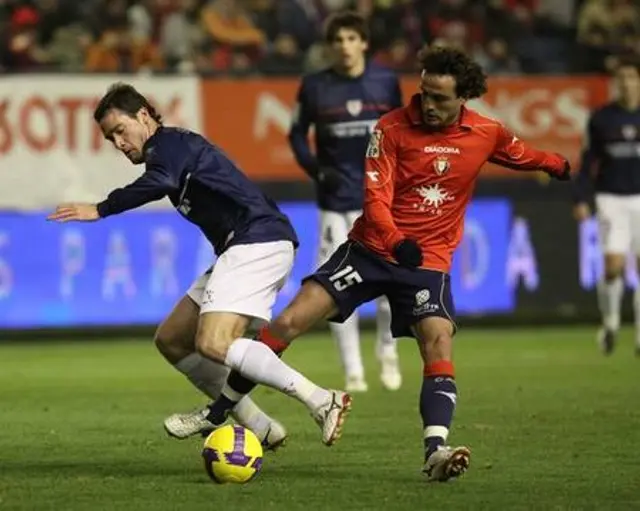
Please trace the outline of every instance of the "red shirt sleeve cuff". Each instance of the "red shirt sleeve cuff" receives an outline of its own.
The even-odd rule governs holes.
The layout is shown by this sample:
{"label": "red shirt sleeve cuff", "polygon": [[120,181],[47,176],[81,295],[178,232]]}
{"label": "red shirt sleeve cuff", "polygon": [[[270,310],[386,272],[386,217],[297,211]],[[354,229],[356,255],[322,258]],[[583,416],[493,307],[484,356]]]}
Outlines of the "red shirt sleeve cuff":
{"label": "red shirt sleeve cuff", "polygon": [[551,174],[558,176],[564,174],[567,163],[567,160],[560,154],[554,153],[546,162],[546,167]]}

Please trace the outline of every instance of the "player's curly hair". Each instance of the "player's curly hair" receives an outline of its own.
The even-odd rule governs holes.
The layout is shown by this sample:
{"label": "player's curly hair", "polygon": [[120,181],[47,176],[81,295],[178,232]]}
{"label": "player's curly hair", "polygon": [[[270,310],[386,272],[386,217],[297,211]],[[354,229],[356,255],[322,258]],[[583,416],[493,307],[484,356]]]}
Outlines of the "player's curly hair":
{"label": "player's curly hair", "polygon": [[99,123],[106,115],[110,110],[115,109],[119,110],[133,117],[136,115],[141,108],[146,108],[152,118],[161,125],[162,123],[162,118],[155,108],[146,97],[136,90],[132,85],[120,82],[111,85],[94,110],[94,120]]}
{"label": "player's curly hair", "polygon": [[455,78],[456,82],[456,92],[458,96],[467,99],[472,99],[480,97],[487,92],[487,76],[480,65],[464,52],[454,48],[435,46],[427,46],[420,51],[418,56],[422,71],[427,74],[440,75],[449,75]]}
{"label": "player's curly hair", "polygon": [[343,11],[332,15],[326,20],[324,32],[325,42],[329,44],[332,43],[341,29],[347,29],[352,30],[358,34],[363,41],[368,41],[370,36],[368,24],[367,20],[357,12],[351,11]]}

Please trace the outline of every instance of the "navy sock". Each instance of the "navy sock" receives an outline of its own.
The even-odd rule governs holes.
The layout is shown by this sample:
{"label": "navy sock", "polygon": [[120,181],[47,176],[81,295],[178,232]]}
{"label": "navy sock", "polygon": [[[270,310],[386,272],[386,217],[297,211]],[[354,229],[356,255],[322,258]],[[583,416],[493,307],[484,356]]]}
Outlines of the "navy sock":
{"label": "navy sock", "polygon": [[256,383],[246,378],[241,374],[233,369],[229,375],[227,379],[227,384],[231,389],[239,394],[243,394],[244,395],[248,394],[256,387]]}
{"label": "navy sock", "polygon": [[214,402],[208,405],[209,412],[207,415],[207,420],[216,426],[222,425],[227,419],[228,415],[238,402],[222,393]]}
{"label": "navy sock", "polygon": [[423,381],[420,397],[420,411],[423,423],[424,435],[425,460],[440,446],[445,444],[453,418],[457,396],[457,391],[454,376],[425,375]]}
{"label": "navy sock", "polygon": [[209,411],[207,418],[211,423],[217,426],[222,425],[227,419],[228,415],[235,406],[243,397],[251,392],[256,385],[253,381],[249,380],[233,369],[229,374],[225,385],[219,397],[212,403],[208,405]]}

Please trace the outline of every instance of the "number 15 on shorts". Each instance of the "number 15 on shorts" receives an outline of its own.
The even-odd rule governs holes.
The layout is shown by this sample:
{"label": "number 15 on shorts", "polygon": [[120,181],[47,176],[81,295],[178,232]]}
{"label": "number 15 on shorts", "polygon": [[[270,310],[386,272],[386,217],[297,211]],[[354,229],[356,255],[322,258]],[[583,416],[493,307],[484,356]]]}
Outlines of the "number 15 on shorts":
{"label": "number 15 on shorts", "polygon": [[359,273],[350,265],[340,270],[329,277],[329,281],[333,283],[334,288],[338,291],[342,291],[355,284],[364,282]]}

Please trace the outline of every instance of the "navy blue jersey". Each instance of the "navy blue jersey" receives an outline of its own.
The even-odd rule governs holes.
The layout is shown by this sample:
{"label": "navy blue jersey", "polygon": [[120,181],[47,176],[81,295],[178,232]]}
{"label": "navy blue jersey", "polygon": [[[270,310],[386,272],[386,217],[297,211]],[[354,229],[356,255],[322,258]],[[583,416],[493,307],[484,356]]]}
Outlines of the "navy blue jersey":
{"label": "navy blue jersey", "polygon": [[[402,106],[402,100],[399,82],[394,72],[374,63],[368,63],[364,72],[360,77],[352,78],[342,75],[331,69],[326,70],[304,77],[298,92],[297,104],[289,136],[289,140],[298,164],[313,178],[321,168],[336,169],[340,174],[341,184],[337,191],[328,196],[318,187],[317,200],[321,209],[340,212],[362,209],[364,192],[364,157],[371,132],[378,118],[389,111]],[[315,155],[311,150],[308,140],[308,133],[311,125],[315,126]]]}
{"label": "navy blue jersey", "polygon": [[612,102],[594,111],[589,119],[581,167],[575,182],[574,195],[576,202],[587,201],[592,193],[609,193],[619,195],[627,195],[640,194],[640,109],[629,111],[616,102]]}
{"label": "navy blue jersey", "polygon": [[129,185],[111,192],[106,200],[98,204],[98,213],[102,217],[123,212],[166,197],[186,219],[198,226],[213,246],[217,256],[232,245],[288,240],[298,245],[295,232],[287,217],[281,212],[273,201],[264,195],[260,189],[243,174],[222,150],[199,135],[184,129],[161,127],[146,143],[144,149],[146,168],[142,176]]}

